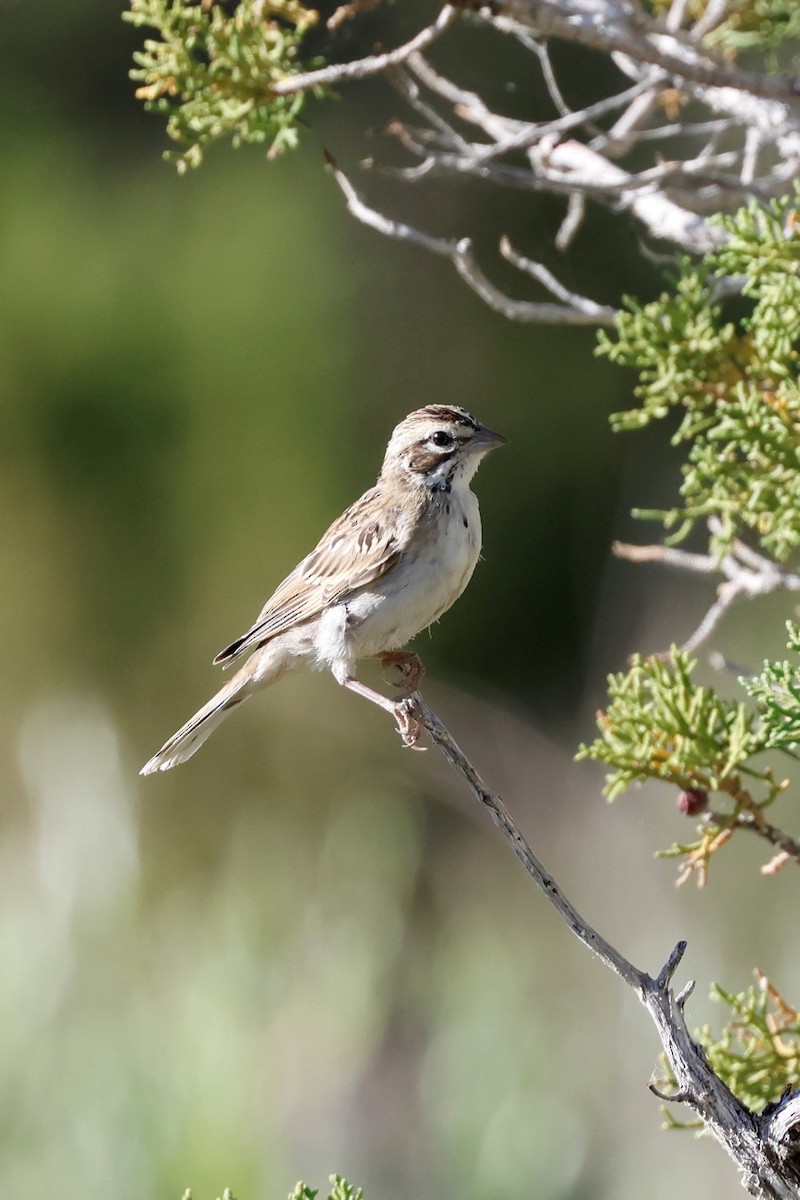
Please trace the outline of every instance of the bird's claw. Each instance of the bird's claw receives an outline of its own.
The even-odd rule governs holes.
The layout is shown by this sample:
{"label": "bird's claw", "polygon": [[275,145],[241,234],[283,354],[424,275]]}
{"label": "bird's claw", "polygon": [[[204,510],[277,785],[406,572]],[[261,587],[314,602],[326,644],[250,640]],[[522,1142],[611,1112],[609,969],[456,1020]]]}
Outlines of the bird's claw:
{"label": "bird's claw", "polygon": [[417,743],[426,729],[418,706],[412,697],[406,697],[396,703],[394,711],[397,727],[405,747],[419,751],[424,751],[428,748]]}

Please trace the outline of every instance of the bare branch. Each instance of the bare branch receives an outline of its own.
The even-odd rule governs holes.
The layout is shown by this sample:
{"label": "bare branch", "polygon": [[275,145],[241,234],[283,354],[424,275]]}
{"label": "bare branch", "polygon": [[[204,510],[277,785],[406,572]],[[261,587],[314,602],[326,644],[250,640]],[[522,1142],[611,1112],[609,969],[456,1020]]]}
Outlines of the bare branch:
{"label": "bare branch", "polygon": [[[726,238],[724,231],[677,204],[652,186],[658,179],[639,180],[589,147],[575,140],[562,141],[543,139],[530,152],[532,165],[552,182],[559,182],[573,190],[581,189],[598,198],[614,196],[617,207],[631,212],[655,237],[669,240],[697,253],[707,252]],[[666,165],[658,173],[662,178],[671,172]]]}
{"label": "bare branch", "polygon": [[555,245],[558,250],[563,252],[570,246],[584,219],[586,212],[586,199],[580,192],[572,192],[569,194],[567,211],[555,239]]}
{"label": "bare branch", "polygon": [[571,112],[563,97],[552,66],[546,42],[539,42],[534,39],[521,39],[517,33],[518,40],[521,40],[531,48],[538,58],[542,72],[550,97],[561,116],[568,116]]}
{"label": "bare branch", "polygon": [[487,278],[475,260],[470,239],[464,238],[457,240],[433,237],[405,223],[392,220],[367,205],[360,197],[346,176],[338,167],[330,155],[326,155],[327,164],[345,197],[348,210],[356,219],[387,237],[417,245],[433,253],[450,259],[458,273],[488,306],[511,320],[552,324],[593,325],[613,325],[614,311],[579,297],[581,305],[540,303],[514,300],[503,293]]}
{"label": "bare branch", "polygon": [[340,5],[326,22],[326,28],[331,31],[335,31],[346,22],[354,19],[362,13],[372,10],[379,4],[381,0],[351,0],[351,2]]}
{"label": "bare branch", "polygon": [[493,113],[477,93],[460,88],[447,78],[436,71],[420,52],[409,57],[408,66],[426,87],[453,106],[458,116],[478,125],[494,137],[504,137],[529,128],[529,123]]}
{"label": "bare branch", "polygon": [[625,543],[617,541],[612,544],[612,552],[616,557],[637,563],[654,562],[702,573],[714,573],[719,569],[717,560],[710,555],[694,553],[661,544],[643,545]]}
{"label": "bare branch", "polygon": [[701,645],[709,639],[716,630],[727,612],[738,600],[744,598],[745,591],[729,581],[720,585],[717,599],[708,610],[691,636],[686,639],[681,647],[688,653],[692,653]]}
{"label": "bare branch", "polygon": [[[595,119],[613,111],[648,91],[648,84],[638,83],[622,92],[588,106],[581,110],[569,112],[554,120],[538,123],[525,123],[522,129],[517,133],[497,142],[486,150],[484,158],[502,155],[518,149],[526,149],[547,137],[571,131],[589,124]],[[463,105],[459,114],[482,124],[477,115],[471,115],[468,106]],[[482,112],[486,111],[482,105]]]}
{"label": "bare branch", "polygon": [[669,31],[666,25],[648,17],[639,5],[619,0],[521,0],[500,0],[499,14],[510,16],[542,37],[556,37],[610,53],[622,53],[637,62],[659,67],[680,79],[708,86],[731,87],[751,95],[793,101],[797,95],[796,82],[780,75],[745,71],[717,56],[681,33]]}
{"label": "bare branch", "polygon": [[469,153],[470,144],[457,131],[450,122],[446,120],[429,104],[423,100],[419,85],[409,70],[404,67],[393,70],[388,73],[389,81],[415,111],[427,121],[431,129],[439,134],[445,145],[463,153]]}
{"label": "bare branch", "polygon": [[[704,616],[698,627],[684,643],[682,648],[689,653],[693,652],[712,635],[729,609],[740,600],[757,598],[782,589],[792,592],[800,592],[800,574],[785,569],[737,539],[733,544],[731,552],[719,560],[711,555],[693,553],[661,544],[649,545],[633,545],[617,542],[611,547],[615,556],[633,562],[655,562],[700,574],[721,574],[724,578],[718,588],[717,597]],[[712,533],[719,532],[718,525],[712,521],[710,527]]]}
{"label": "bare branch", "polygon": [[656,77],[643,81],[643,90],[633,100],[626,110],[607,134],[603,134],[592,143],[592,148],[618,158],[633,147],[640,138],[643,131],[643,127],[652,115],[658,101],[657,84],[665,77],[658,73]]}
{"label": "bare branch", "polygon": [[[686,0],[673,0],[663,18],[652,17],[637,0],[498,0],[498,4],[475,11],[446,4],[432,23],[395,50],[283,80],[271,90],[276,96],[385,74],[420,120],[418,129],[394,120],[388,127],[412,157],[412,164],[394,168],[395,175],[411,183],[433,176],[469,177],[490,185],[567,197],[568,210],[554,243],[564,251],[578,233],[590,200],[633,217],[648,235],[693,254],[705,254],[727,240],[726,230],[708,221],[705,214],[733,208],[751,198],[767,201],[784,193],[800,172],[800,106],[796,81],[767,72],[745,71],[704,45],[701,37],[728,12],[722,0],[711,0],[702,19],[692,24],[692,8]],[[535,58],[556,114],[529,120],[494,111],[480,94],[438,71],[421,53],[452,27],[458,16],[465,22],[513,38]],[[350,189],[348,204],[353,215],[387,235],[414,243],[451,260],[466,282],[495,310],[520,321],[606,323],[608,310],[597,312],[590,301],[538,304],[506,297],[476,265],[468,238],[434,238],[373,211]],[[549,53],[548,38],[569,41],[608,54],[631,83],[574,111],[561,88]],[[739,592],[729,587],[697,637],[703,639]],[[641,165],[641,150],[652,144],[651,165]],[[667,159],[658,148],[671,139],[674,157]],[[687,138],[704,140],[699,151],[687,150]],[[638,151],[635,170],[622,165]],[[559,294],[540,273],[537,278],[554,294]],[[690,103],[693,120],[684,119]]]}
{"label": "bare branch", "polygon": [[504,258],[518,269],[527,273],[543,285],[566,306],[584,313],[599,324],[613,325],[616,310],[608,306],[600,305],[588,298],[579,295],[569,290],[542,264],[522,256],[513,248],[508,238],[502,237],[500,244],[500,251]]}
{"label": "bare branch", "polygon": [[769,1200],[796,1200],[800,1183],[800,1167],[787,1151],[800,1119],[800,1102],[788,1099],[769,1114],[759,1117],[740,1102],[712,1070],[706,1058],[689,1033],[683,1011],[694,984],[687,985],[676,997],[671,988],[672,980],[686,950],[686,942],[679,942],[655,979],[636,967],[583,918],[533,851],[498,794],[490,790],[436,714],[416,692],[412,700],[418,717],[432,740],[497,826],[532,879],[576,938],[635,991],[654,1022],[677,1084],[677,1092],[667,1099],[687,1104],[726,1150],[742,1174],[742,1183],[752,1195]]}
{"label": "bare branch", "polygon": [[693,36],[695,40],[700,41],[721,24],[728,14],[728,0],[709,0],[705,11],[696,24],[693,30]]}
{"label": "bare branch", "polygon": [[434,744],[440,749],[449,763],[462,775],[473,794],[486,809],[493,823],[501,830],[525,868],[576,937],[591,950],[615,973],[637,992],[641,992],[647,987],[647,976],[636,968],[618,951],[589,925],[577,911],[535,854],[514,821],[500,796],[490,790],[443,724],[418,693],[415,698],[421,719]]}
{"label": "bare branch", "polygon": [[288,95],[363,79],[383,72],[406,61],[413,53],[428,46],[450,27],[458,16],[458,11],[454,6],[446,5],[433,23],[421,31],[411,40],[395,50],[342,64],[336,64],[314,71],[289,77],[271,86],[272,95]]}

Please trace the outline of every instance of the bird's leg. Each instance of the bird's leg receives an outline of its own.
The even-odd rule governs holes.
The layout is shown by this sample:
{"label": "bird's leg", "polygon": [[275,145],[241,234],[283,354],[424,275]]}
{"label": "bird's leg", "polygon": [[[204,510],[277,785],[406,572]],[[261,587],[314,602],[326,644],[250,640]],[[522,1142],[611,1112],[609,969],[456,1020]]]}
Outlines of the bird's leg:
{"label": "bird's leg", "polygon": [[[418,690],[425,674],[425,669],[418,655],[412,651],[397,651],[382,653],[379,657],[384,674],[384,678],[400,691],[403,697],[409,697]],[[396,669],[399,673],[399,679],[389,679],[386,674],[388,669]]]}
{"label": "bird's leg", "polygon": [[426,749],[417,744],[424,730],[424,724],[418,715],[414,702],[407,697],[398,701],[389,699],[352,676],[346,676],[342,682],[350,690],[376,704],[395,717],[398,730],[405,746],[419,750]]}

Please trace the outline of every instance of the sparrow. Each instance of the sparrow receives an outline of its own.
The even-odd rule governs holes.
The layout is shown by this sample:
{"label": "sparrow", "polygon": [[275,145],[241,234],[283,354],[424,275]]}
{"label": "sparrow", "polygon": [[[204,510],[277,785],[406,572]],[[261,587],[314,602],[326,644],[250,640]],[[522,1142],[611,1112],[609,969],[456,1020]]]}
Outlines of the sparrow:
{"label": "sparrow", "polygon": [[[404,744],[415,747],[423,728],[409,699],[417,689],[425,670],[415,653],[401,650],[410,640],[440,618],[465,590],[480,556],[482,536],[478,500],[469,486],[483,457],[506,441],[460,407],[431,404],[409,414],[392,432],[377,482],[332,524],[315,547],[273,592],[253,625],[212,660],[224,667],[245,659],[238,672],[142,767],[141,775],[168,770],[192,757],[214,729],[235,709],[257,692],[305,664],[329,669],[340,684],[393,714]],[[354,673],[357,660],[378,657],[385,669],[399,669],[401,699],[391,699],[360,681]]]}

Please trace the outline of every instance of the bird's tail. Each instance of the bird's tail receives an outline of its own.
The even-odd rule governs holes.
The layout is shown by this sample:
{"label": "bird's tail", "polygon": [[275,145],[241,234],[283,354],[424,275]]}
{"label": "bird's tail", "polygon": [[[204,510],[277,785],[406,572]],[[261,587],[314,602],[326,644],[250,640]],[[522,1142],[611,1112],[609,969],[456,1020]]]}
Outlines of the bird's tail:
{"label": "bird's tail", "polygon": [[189,759],[205,741],[216,727],[227,717],[232,710],[242,704],[253,692],[247,685],[251,680],[242,672],[232,679],[174,734],[154,756],[141,768],[140,775],[146,775],[159,771],[165,771]]}

